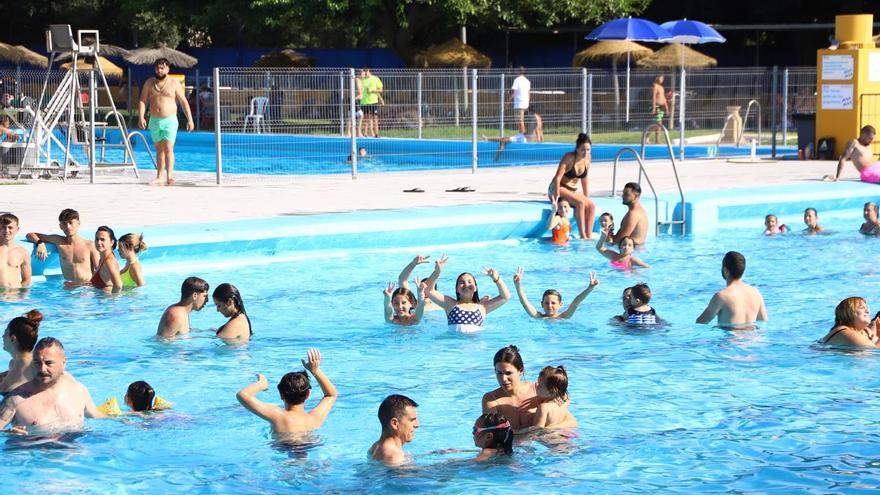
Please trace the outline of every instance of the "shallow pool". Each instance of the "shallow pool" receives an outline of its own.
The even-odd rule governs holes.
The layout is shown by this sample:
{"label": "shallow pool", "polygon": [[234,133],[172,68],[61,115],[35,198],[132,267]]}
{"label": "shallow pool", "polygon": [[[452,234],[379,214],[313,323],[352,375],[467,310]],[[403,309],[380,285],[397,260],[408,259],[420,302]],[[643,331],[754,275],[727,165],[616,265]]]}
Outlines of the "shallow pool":
{"label": "shallow pool", "polygon": [[[149,286],[120,297],[106,297],[87,290],[64,292],[57,278],[37,284],[24,299],[0,305],[3,322],[35,306],[46,313],[41,332],[61,339],[68,351],[68,370],[88,386],[96,402],[123,395],[129,382],[145,379],[176,408],[150,421],[87,420],[88,433],[60,447],[24,448],[6,439],[0,483],[6,493],[190,493],[357,492],[503,493],[512,489],[529,493],[851,492],[880,486],[878,418],[880,414],[880,354],[832,351],[813,344],[832,324],[834,307],[844,296],[865,295],[873,312],[879,308],[878,240],[859,237],[855,220],[830,225],[838,232],[827,236],[762,238],[760,226],[686,239],[661,236],[641,256],[655,268],[633,273],[614,272],[591,245],[577,243],[561,249],[533,240],[404,249],[279,253],[272,257],[225,263],[192,259],[171,266],[145,261]],[[451,256],[439,287],[449,292],[458,273],[495,265],[511,287],[516,265],[525,267],[524,286],[536,305],[543,290],[555,286],[569,302],[596,270],[602,282],[569,323],[529,321],[515,298],[488,318],[486,328],[476,336],[448,333],[443,315],[431,312],[418,328],[396,328],[382,323],[382,289],[417,252]],[[492,366],[493,352],[510,343],[520,346],[529,380],[546,364],[568,367],[573,411],[580,422],[579,438],[561,446],[524,438],[509,461],[476,466],[460,461],[475,454],[429,454],[441,448],[471,449],[471,425],[480,412],[481,395],[497,387]],[[322,349],[325,372],[339,388],[340,399],[318,436],[322,444],[302,454],[274,447],[267,425],[238,405],[234,393],[265,372],[271,387],[259,397],[279,403],[274,385],[285,372],[300,369],[299,360],[312,345]],[[231,282],[240,288],[256,334],[248,347],[232,348],[218,342],[211,331],[224,321],[210,305],[191,319],[195,330],[190,337],[167,345],[152,338],[162,309],[177,299],[181,279],[194,273],[212,283]],[[749,260],[745,278],[764,292],[771,320],[758,331],[736,334],[692,323],[721,284],[720,259],[731,248],[743,252]],[[366,450],[378,436],[377,404],[389,393],[403,393],[418,401],[421,427],[407,450],[416,455],[416,468],[392,472],[366,461]],[[660,330],[631,330],[609,324],[609,318],[620,311],[620,290],[642,280],[654,289],[653,305],[671,325]],[[477,277],[484,294],[495,295],[488,277]]]}

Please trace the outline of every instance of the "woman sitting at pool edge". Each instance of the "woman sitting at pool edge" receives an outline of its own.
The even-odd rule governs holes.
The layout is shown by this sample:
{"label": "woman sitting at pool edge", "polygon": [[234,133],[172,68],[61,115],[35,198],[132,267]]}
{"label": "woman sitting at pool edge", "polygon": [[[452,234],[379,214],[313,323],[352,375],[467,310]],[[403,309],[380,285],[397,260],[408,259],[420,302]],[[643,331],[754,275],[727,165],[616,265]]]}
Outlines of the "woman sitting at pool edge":
{"label": "woman sitting at pool edge", "polygon": [[[579,234],[580,239],[588,239],[592,237],[593,224],[595,213],[595,204],[589,199],[588,174],[591,163],[591,142],[588,135],[582,133],[577,136],[575,151],[564,154],[560,161],[556,173],[551,181],[548,191],[548,197],[553,205],[560,199],[566,200],[574,210],[575,218],[578,224]],[[577,191],[579,182],[583,190],[582,194]]]}
{"label": "woman sitting at pool edge", "polygon": [[435,262],[435,268],[432,274],[424,283],[429,289],[428,295],[432,300],[446,311],[449,329],[467,333],[479,331],[482,326],[485,315],[500,307],[510,299],[510,293],[501,277],[495,269],[484,267],[484,273],[490,277],[499,289],[499,296],[486,300],[480,299],[476,280],[472,274],[465,272],[458,276],[455,286],[456,294],[455,298],[443,295],[434,288],[448,257],[444,255]]}
{"label": "woman sitting at pool edge", "polygon": [[877,332],[879,312],[872,321],[865,298],[857,297],[849,297],[840,302],[835,309],[835,324],[825,337],[824,336],[820,343],[843,346],[877,347],[878,337]]}
{"label": "woman sitting at pool edge", "polygon": [[225,341],[230,342],[248,342],[253,334],[251,323],[247,314],[239,291],[233,284],[223,283],[216,288],[212,295],[213,300],[217,310],[224,316],[230,319],[216,331],[216,335]]}

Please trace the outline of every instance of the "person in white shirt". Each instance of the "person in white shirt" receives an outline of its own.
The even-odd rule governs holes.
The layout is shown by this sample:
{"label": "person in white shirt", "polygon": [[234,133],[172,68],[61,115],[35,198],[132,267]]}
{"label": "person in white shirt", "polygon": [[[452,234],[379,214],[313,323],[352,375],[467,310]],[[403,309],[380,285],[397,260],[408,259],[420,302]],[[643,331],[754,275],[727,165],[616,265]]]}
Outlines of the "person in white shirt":
{"label": "person in white shirt", "polygon": [[525,113],[529,106],[531,82],[525,76],[525,71],[524,67],[520,66],[517,71],[518,76],[514,80],[510,94],[510,101],[512,101],[516,117],[518,121],[519,134],[526,134],[526,128],[524,118]]}

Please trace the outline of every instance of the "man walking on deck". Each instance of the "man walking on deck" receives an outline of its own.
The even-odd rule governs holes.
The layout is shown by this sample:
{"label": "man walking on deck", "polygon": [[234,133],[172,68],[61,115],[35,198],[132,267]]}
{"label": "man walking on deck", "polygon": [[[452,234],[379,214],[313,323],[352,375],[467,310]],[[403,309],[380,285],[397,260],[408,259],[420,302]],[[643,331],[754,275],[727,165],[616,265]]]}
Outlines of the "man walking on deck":
{"label": "man walking on deck", "polygon": [[177,102],[183,108],[187,120],[186,131],[192,131],[194,126],[190,108],[184,93],[184,89],[176,79],[167,77],[170,70],[170,64],[167,59],[161,58],[155,62],[155,77],[147,80],[141,92],[139,103],[139,125],[141,129],[147,129],[147,122],[145,118],[147,105],[149,101],[150,114],[149,127],[156,152],[157,168],[157,178],[150,183],[156,185],[173,185],[175,181],[172,176],[175,162],[174,147],[178,128],[177,111]]}

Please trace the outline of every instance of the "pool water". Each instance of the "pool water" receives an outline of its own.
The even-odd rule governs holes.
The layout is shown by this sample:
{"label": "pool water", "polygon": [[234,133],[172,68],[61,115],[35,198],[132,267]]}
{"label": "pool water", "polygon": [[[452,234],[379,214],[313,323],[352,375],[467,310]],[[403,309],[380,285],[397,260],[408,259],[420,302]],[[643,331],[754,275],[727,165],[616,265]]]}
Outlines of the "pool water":
{"label": "pool water", "polygon": [[[351,493],[500,493],[515,489],[528,493],[852,492],[880,487],[878,418],[880,414],[880,354],[833,350],[814,344],[832,326],[834,306],[845,296],[864,295],[877,311],[880,275],[876,259],[878,240],[858,236],[856,220],[833,223],[834,234],[762,238],[760,226],[691,238],[663,237],[650,241],[649,250],[639,254],[654,268],[630,273],[614,271],[589,243],[557,247],[532,239],[416,249],[329,250],[322,253],[282,253],[225,264],[195,259],[144,261],[149,286],[114,298],[88,290],[62,291],[57,277],[37,284],[21,301],[8,296],[0,311],[3,322],[35,306],[46,313],[40,334],[58,337],[68,350],[68,371],[87,386],[97,404],[114,395],[121,398],[129,382],[146,379],[162,397],[175,403],[174,409],[148,420],[87,420],[87,433],[60,444],[27,447],[5,438],[0,485],[5,493]],[[514,458],[477,466],[464,461],[477,453],[436,454],[438,449],[474,449],[470,432],[483,394],[497,387],[492,365],[494,352],[507,344],[519,345],[530,381],[544,365],[566,365],[570,379],[571,409],[580,422],[579,437],[558,445],[545,438],[525,438],[515,446]],[[450,293],[457,273],[494,265],[511,288],[512,300],[487,318],[487,326],[476,336],[449,333],[443,313],[431,312],[418,327],[392,327],[382,322],[382,289],[416,253],[439,255],[444,251],[451,256],[438,286]],[[259,398],[281,404],[274,386],[284,373],[297,369],[309,346],[322,350],[324,371],[339,388],[340,398],[317,437],[320,445],[297,453],[274,445],[267,424],[239,407],[234,394],[263,372],[271,385]],[[256,334],[248,347],[223,346],[212,333],[224,320],[211,304],[192,316],[193,334],[170,344],[153,339],[160,312],[176,300],[182,278],[192,274],[206,278],[213,288],[226,281],[240,288]],[[731,248],[743,252],[749,260],[745,278],[763,290],[771,320],[755,332],[733,333],[693,323],[715,290],[721,289],[720,260]],[[390,393],[406,394],[418,402],[421,426],[407,451],[416,455],[413,469],[389,470],[367,461],[366,450],[378,436],[377,404]],[[518,264],[525,268],[524,286],[536,307],[543,289],[557,287],[567,303],[587,284],[589,271],[597,271],[601,283],[570,322],[530,321],[516,299],[511,278]],[[620,312],[621,289],[644,280],[655,292],[651,303],[670,326],[649,331],[609,325],[609,317]],[[477,276],[483,294],[496,295],[487,276]],[[433,267],[424,264],[417,272],[425,277]]]}

